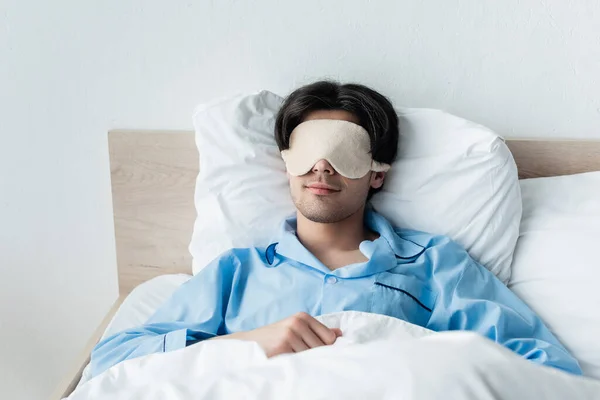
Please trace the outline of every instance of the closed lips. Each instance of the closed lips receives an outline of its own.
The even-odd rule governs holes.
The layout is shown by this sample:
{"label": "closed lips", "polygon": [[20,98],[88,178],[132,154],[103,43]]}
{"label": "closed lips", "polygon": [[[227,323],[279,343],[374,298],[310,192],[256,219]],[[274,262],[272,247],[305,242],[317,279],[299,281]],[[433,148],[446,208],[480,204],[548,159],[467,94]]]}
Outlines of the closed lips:
{"label": "closed lips", "polygon": [[330,186],[323,184],[311,184],[306,187],[318,189],[325,189],[335,191],[339,191],[339,190],[331,186]]}

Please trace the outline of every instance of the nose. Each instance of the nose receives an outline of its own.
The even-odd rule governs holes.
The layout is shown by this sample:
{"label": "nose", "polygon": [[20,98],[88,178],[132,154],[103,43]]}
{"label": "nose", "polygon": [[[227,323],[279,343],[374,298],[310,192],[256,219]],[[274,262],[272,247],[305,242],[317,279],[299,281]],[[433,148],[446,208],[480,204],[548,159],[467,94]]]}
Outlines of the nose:
{"label": "nose", "polygon": [[322,160],[317,161],[314,166],[313,165],[312,171],[316,173],[320,173],[332,175],[335,173],[335,170],[327,160],[324,159],[320,159]]}

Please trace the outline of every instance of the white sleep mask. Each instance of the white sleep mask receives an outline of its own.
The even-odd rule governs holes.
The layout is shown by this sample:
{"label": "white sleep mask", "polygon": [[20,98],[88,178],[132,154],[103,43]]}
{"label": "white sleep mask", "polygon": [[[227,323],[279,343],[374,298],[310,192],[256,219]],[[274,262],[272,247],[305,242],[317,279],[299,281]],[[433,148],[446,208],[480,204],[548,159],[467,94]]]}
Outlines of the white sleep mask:
{"label": "white sleep mask", "polygon": [[361,126],[348,121],[340,120],[317,119],[301,123],[291,132],[289,149],[281,151],[281,156],[285,162],[288,173],[294,176],[300,176],[308,173],[321,158],[327,160],[336,171],[347,178],[356,179],[363,177],[370,171],[380,172],[389,170],[391,165],[377,162],[373,160],[370,151],[370,138],[368,132]]}

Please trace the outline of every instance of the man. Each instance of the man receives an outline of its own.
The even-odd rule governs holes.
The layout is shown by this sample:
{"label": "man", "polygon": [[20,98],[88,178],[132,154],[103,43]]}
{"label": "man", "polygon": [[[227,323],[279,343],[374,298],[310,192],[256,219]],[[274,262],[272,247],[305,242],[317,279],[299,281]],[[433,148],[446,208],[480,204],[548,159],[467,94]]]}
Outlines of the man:
{"label": "man", "polygon": [[152,353],[171,351],[205,340],[239,339],[257,342],[269,357],[332,344],[343,332],[323,326],[314,316],[344,310],[352,310],[385,314],[437,331],[452,330],[473,330],[535,362],[581,375],[578,364],[531,310],[492,274],[473,260],[464,249],[445,237],[392,227],[387,220],[367,206],[367,200],[382,187],[386,173],[395,157],[399,137],[397,116],[391,104],[384,96],[362,85],[318,82],[295,90],[285,101],[276,120],[275,137],[287,167],[291,194],[298,213],[282,223],[278,241],[259,248],[233,249],[224,253],[181,287],[149,320],[146,325],[115,334],[99,343],[92,352],[92,372],[94,376],[124,360]]}

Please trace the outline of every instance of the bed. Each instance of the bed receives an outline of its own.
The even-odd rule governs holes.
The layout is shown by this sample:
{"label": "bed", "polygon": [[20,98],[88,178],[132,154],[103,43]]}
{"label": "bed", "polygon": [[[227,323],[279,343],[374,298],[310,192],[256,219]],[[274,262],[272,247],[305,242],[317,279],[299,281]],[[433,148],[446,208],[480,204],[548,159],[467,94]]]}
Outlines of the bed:
{"label": "bed", "polygon": [[[100,338],[125,327],[140,324],[182,283],[191,276],[191,257],[188,250],[195,214],[193,196],[198,168],[198,154],[194,141],[194,133],[185,131],[147,131],[117,130],[108,133],[118,268],[119,296],[53,395],[52,399],[60,399],[70,394],[82,378],[91,350]],[[600,170],[600,141],[590,140],[564,140],[508,139],[507,143],[517,163],[520,178],[557,176]]]}

